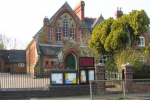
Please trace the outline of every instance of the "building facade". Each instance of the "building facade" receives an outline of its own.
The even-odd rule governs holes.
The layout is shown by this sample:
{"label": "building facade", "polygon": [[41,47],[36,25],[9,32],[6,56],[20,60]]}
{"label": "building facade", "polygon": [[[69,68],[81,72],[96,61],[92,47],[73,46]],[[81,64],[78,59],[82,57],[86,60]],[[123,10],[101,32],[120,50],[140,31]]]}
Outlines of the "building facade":
{"label": "building facade", "polygon": [[43,26],[39,31],[34,37],[32,41],[29,45],[26,50],[26,55],[27,73],[32,73],[34,74],[38,72],[41,74],[52,69],[77,69],[78,71],[78,57],[82,57],[81,42],[84,41],[85,36],[91,34],[93,28],[98,24],[104,20],[103,16],[101,15],[97,18],[88,18],[84,16],[84,9],[85,5],[84,1],[80,1],[75,7],[73,10],[66,1],[65,5],[64,3],[62,6],[50,19],[46,17],[44,18],[43,22]]}
{"label": "building facade", "polygon": [[[86,36],[91,34],[93,29],[100,23],[104,21],[104,19],[102,15],[101,15],[97,18],[89,18],[84,16],[84,11],[85,3],[84,1],[80,1],[75,7],[74,9],[71,8],[67,2],[65,2],[55,14],[50,18],[45,17],[43,20],[43,24],[41,28],[35,35],[30,43],[24,52],[26,53],[24,54],[23,52],[19,54],[13,55],[11,54],[15,54],[14,51],[5,51],[7,57],[2,57],[4,56],[0,55],[0,71],[3,72],[7,71],[6,72],[10,70],[10,72],[14,71],[19,72],[24,72],[33,74],[40,73],[42,77],[42,73],[48,72],[52,69],[77,69],[77,71],[79,67],[78,64],[78,57],[80,57],[84,56],[82,53],[82,47],[81,43],[85,40]],[[140,49],[143,47],[147,46],[150,41],[148,38],[150,37],[149,32],[147,33],[143,33],[140,37],[138,43],[138,48]],[[116,19],[122,16],[122,14],[123,14],[121,10],[117,9],[115,13]],[[23,55],[17,58],[15,56],[18,55]],[[107,60],[106,56],[105,55],[103,60]],[[10,54],[12,58],[9,58]],[[15,58],[12,57],[14,56]],[[101,61],[104,62],[106,61]],[[23,66],[21,67],[18,66]]]}

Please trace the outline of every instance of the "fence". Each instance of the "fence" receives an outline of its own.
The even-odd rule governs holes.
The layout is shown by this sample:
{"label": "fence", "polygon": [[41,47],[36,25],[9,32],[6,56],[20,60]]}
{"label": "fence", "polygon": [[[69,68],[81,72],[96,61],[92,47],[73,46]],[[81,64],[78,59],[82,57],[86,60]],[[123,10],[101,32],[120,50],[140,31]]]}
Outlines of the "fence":
{"label": "fence", "polygon": [[113,72],[105,71],[105,79],[110,80],[122,80],[122,73],[118,72]]}
{"label": "fence", "polygon": [[131,80],[127,79],[129,80],[99,80],[91,81],[90,84],[90,88],[91,100],[94,99],[107,99],[114,98],[118,99],[119,98],[123,98],[130,99],[134,98],[138,97],[137,98],[141,96],[142,97],[150,96],[150,79],[129,79]]}
{"label": "fence", "polygon": [[22,88],[42,88],[50,84],[50,79],[49,75],[50,77],[49,73],[43,73],[43,78],[39,78],[40,74],[38,73],[34,74],[34,76],[30,74],[22,73],[12,73],[14,74],[8,73],[0,73],[0,83],[1,89],[8,89],[6,90],[11,89],[15,88],[13,89]]}

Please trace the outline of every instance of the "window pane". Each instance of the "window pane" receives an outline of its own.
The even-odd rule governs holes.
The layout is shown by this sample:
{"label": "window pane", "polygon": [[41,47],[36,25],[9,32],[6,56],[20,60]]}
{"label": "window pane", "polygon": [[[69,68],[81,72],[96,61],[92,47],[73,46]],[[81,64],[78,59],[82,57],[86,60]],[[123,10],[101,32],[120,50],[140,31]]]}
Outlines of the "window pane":
{"label": "window pane", "polygon": [[49,38],[51,42],[52,40],[52,35],[53,31],[51,26],[49,32]]}
{"label": "window pane", "polygon": [[64,34],[63,33],[64,37],[68,37],[68,21],[66,20],[65,19],[63,24],[64,24],[63,32]]}
{"label": "window pane", "polygon": [[61,28],[59,27],[57,27],[56,32],[56,37],[57,39],[55,40],[60,41],[61,41]]}
{"label": "window pane", "polygon": [[79,42],[83,41],[82,40],[82,31],[83,30],[79,29]]}
{"label": "window pane", "polygon": [[145,46],[145,41],[144,37],[141,37],[140,35],[139,40],[139,46]]}
{"label": "window pane", "polygon": [[70,37],[72,37],[72,39],[75,39],[75,33],[74,28],[71,28],[70,31]]}

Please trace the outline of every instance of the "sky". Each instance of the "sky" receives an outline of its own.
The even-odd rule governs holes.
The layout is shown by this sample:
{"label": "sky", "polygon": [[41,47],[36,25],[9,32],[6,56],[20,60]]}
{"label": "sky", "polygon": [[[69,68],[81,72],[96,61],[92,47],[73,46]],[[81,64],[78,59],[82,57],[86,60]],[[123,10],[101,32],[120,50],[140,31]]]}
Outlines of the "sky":
{"label": "sky", "polygon": [[[40,29],[43,25],[43,19],[46,15],[50,19],[65,2],[69,2],[68,3],[72,9],[74,8],[76,4],[77,4],[82,0],[0,0],[0,34],[5,34],[5,35],[10,37],[15,38],[22,41],[22,42],[27,44],[28,43],[32,40],[32,38]],[[101,13],[105,20],[106,19],[110,17],[116,18],[114,14],[117,9],[117,7],[121,7],[123,12],[127,14],[133,10],[139,10],[144,9],[148,16],[149,18],[150,16],[150,0],[83,0],[85,3],[85,17],[89,17],[96,18],[100,16]]]}

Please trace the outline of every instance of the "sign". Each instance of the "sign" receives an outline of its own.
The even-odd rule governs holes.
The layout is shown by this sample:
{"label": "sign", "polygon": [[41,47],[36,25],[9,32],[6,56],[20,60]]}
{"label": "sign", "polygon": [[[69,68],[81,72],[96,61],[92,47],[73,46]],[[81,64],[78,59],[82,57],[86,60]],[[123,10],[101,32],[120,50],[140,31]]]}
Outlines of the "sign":
{"label": "sign", "polygon": [[50,85],[63,85],[61,84],[66,85],[73,85],[78,83],[77,77],[78,73],[77,75],[77,70],[75,69],[70,70],[66,69],[62,70],[51,70],[50,73]]}
{"label": "sign", "polygon": [[51,75],[52,83],[50,84],[63,84],[63,79],[62,81],[63,77],[63,74],[61,73],[52,73]]}
{"label": "sign", "polygon": [[79,60],[79,66],[82,67],[94,67],[94,57],[80,57]]}
{"label": "sign", "polygon": [[81,70],[81,76],[80,74],[81,83],[86,83],[87,79],[86,81],[86,71],[85,70]]}
{"label": "sign", "polygon": [[90,82],[90,80],[94,80],[94,70],[88,70],[89,80]]}
{"label": "sign", "polygon": [[65,84],[70,84],[71,83],[76,84],[76,73],[65,73]]}

